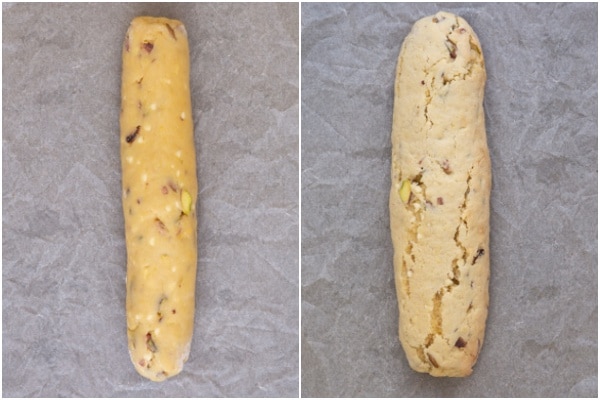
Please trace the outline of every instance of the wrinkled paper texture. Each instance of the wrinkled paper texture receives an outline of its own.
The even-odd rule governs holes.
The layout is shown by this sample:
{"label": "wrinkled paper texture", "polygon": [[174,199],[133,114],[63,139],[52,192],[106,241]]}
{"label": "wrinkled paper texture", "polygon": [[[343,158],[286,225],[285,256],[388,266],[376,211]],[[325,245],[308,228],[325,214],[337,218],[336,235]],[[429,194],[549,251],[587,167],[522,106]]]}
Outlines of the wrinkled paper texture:
{"label": "wrinkled paper texture", "polygon": [[[597,57],[597,4],[345,4],[303,4],[301,25],[302,133],[302,396],[416,397],[559,397],[582,396],[597,397],[597,265]],[[493,184],[491,204],[491,296],[485,343],[472,375],[466,379],[436,378],[411,371],[397,337],[398,313],[394,286],[388,204],[390,173],[392,106],[396,63],[402,42],[415,21],[443,9],[461,15],[472,25],[482,43],[488,74],[485,97],[486,126],[493,167]]]}
{"label": "wrinkled paper texture", "polygon": [[[299,131],[298,4],[113,4],[38,4],[3,4],[3,395],[9,397],[297,397],[299,384],[298,215]],[[121,199],[119,124],[121,63],[121,47],[129,22],[140,14],[180,19],[186,25],[191,49],[191,83],[199,184],[198,266],[195,329],[189,361],[179,375],[159,384],[138,376],[128,356],[125,311],[126,254]]]}

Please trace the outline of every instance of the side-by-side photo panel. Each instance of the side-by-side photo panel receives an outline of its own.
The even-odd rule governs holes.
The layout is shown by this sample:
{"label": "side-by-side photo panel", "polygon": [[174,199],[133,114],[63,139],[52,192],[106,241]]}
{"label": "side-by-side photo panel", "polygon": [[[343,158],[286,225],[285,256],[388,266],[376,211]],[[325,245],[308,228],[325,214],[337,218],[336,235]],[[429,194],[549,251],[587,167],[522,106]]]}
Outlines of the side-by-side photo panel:
{"label": "side-by-side photo panel", "polygon": [[299,3],[127,3],[3,4],[3,8],[3,96],[3,163],[3,325],[3,394],[8,397],[151,397],[298,398],[299,392]]}
{"label": "side-by-side photo panel", "polygon": [[301,322],[301,397],[597,397],[597,4],[420,3],[303,3],[301,7]]}

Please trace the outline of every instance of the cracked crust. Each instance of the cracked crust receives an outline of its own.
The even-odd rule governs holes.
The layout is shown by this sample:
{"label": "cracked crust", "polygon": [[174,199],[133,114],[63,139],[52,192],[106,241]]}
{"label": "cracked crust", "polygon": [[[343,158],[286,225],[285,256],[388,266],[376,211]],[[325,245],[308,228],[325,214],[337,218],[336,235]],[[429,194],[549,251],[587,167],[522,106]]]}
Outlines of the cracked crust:
{"label": "cracked crust", "polygon": [[[392,182],[390,196],[391,231],[394,248],[394,267],[400,318],[399,335],[410,365],[415,370],[437,376],[463,377],[470,374],[483,342],[488,303],[489,261],[489,201],[491,186],[491,167],[485,132],[483,98],[486,75],[482,52],[478,38],[464,19],[446,12],[440,12],[416,22],[403,44],[397,64],[392,139]],[[400,189],[406,180],[410,185],[410,194],[402,196]]]}

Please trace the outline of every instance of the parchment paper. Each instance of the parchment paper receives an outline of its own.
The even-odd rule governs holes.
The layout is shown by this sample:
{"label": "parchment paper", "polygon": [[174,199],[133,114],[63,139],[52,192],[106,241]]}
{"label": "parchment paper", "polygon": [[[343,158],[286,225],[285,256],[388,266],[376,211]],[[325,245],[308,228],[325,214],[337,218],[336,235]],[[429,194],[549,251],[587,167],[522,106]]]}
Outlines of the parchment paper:
{"label": "parchment paper", "polygon": [[[297,397],[299,381],[298,270],[298,125],[299,71],[298,4],[3,4],[3,395],[10,397],[32,396],[57,397],[163,397]],[[153,383],[136,374],[127,351],[125,308],[125,281],[126,255],[121,200],[119,129],[121,45],[130,20],[141,14],[182,19],[188,31],[191,50],[191,82],[200,193],[198,203],[198,266],[195,331],[190,358],[181,374],[163,383]]]}
{"label": "parchment paper", "polygon": [[[302,3],[302,12],[302,125],[302,396],[416,397],[597,396],[597,281],[597,107],[597,4],[324,4]],[[463,379],[437,378],[411,371],[397,338],[397,306],[394,288],[388,205],[390,178],[390,139],[395,69],[400,47],[415,20],[445,9],[463,16],[474,28],[482,43],[488,74],[485,98],[486,123],[493,168],[493,184],[491,206],[491,297],[485,343],[472,376]]]}

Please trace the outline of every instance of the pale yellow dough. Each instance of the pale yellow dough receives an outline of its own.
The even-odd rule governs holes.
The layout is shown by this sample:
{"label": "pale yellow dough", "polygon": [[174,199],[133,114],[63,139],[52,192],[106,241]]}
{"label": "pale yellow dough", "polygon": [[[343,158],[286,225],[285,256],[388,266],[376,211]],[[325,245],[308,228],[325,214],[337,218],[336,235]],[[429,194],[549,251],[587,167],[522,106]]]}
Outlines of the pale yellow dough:
{"label": "pale yellow dough", "polygon": [[399,310],[399,337],[410,365],[415,370],[437,376],[463,377],[471,373],[483,343],[488,304],[489,260],[489,208],[491,184],[491,167],[485,132],[483,98],[486,75],[481,47],[478,38],[464,19],[446,12],[440,12],[417,21],[403,44],[397,64],[392,139],[392,181],[390,197],[391,232],[394,249],[394,267]]}
{"label": "pale yellow dough", "polygon": [[189,82],[189,50],[186,30],[181,22],[162,18],[140,17],[132,21],[126,36],[123,49],[121,128],[122,197],[125,225],[127,256],[126,307],[128,340],[131,359],[137,371],[143,376],[154,381],[162,381],[179,373],[189,355],[194,323],[196,267],[197,261],[197,226],[195,206],[198,192]]}

